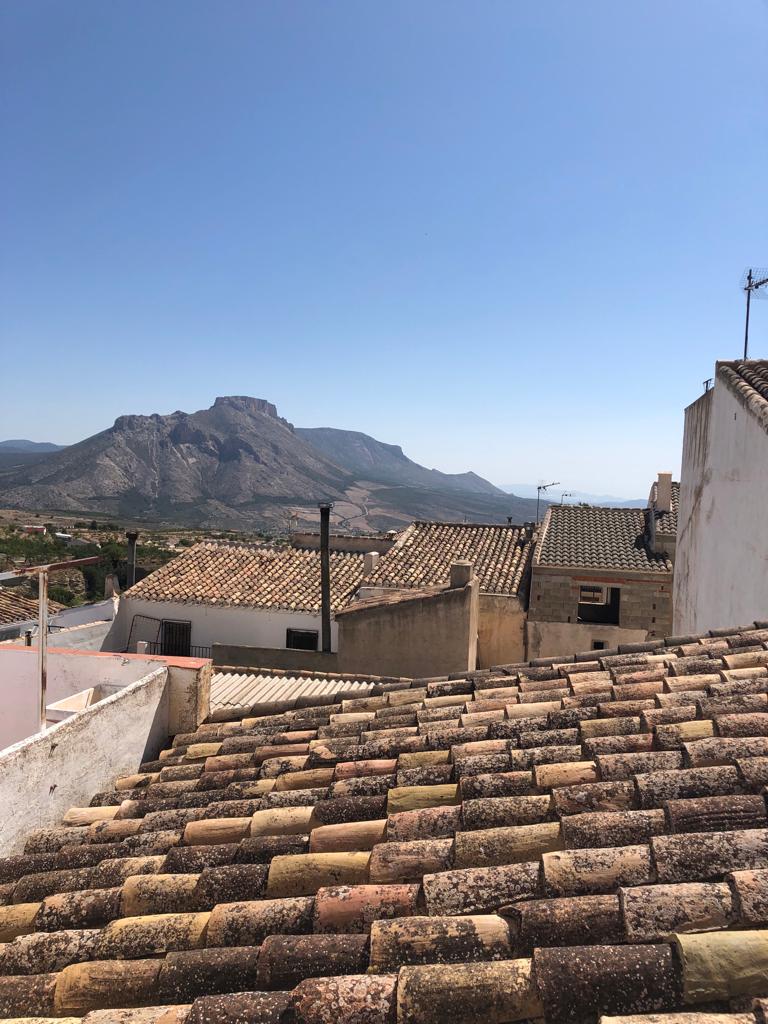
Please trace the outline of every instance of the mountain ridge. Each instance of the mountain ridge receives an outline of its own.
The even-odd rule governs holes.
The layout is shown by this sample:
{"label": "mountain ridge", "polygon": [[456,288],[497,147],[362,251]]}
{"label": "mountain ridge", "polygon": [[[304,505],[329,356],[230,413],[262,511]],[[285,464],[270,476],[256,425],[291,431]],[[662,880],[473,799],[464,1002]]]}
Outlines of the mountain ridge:
{"label": "mountain ridge", "polygon": [[[365,531],[397,527],[417,517],[456,521],[504,522],[507,515],[519,522],[533,518],[534,502],[507,495],[475,474],[445,474],[412,463],[397,445],[387,445],[367,435],[330,428],[296,428],[268,401],[247,396],[222,396],[211,407],[191,413],[178,410],[172,414],[120,415],[112,426],[81,441],[28,462],[6,466],[0,459],[0,504],[18,509],[120,515],[153,522],[165,521],[210,527],[284,529],[289,517],[308,523],[316,522],[318,501],[334,501],[336,522]],[[334,458],[329,457],[328,431],[333,435]]]}
{"label": "mountain ridge", "polygon": [[446,489],[500,495],[505,493],[488,481],[474,473],[447,474],[435,469],[427,469],[407,457],[400,446],[383,442],[361,432],[328,427],[296,428],[296,433],[324,453],[327,457],[356,475],[377,482],[427,486],[431,489]]}

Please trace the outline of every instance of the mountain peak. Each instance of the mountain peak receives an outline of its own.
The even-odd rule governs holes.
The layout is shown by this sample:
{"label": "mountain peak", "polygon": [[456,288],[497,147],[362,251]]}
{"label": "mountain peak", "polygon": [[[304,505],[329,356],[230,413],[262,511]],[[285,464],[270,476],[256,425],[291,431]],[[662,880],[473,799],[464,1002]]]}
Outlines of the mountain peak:
{"label": "mountain peak", "polygon": [[213,408],[229,408],[250,414],[263,414],[275,419],[279,418],[275,405],[265,400],[248,396],[220,396],[215,399]]}

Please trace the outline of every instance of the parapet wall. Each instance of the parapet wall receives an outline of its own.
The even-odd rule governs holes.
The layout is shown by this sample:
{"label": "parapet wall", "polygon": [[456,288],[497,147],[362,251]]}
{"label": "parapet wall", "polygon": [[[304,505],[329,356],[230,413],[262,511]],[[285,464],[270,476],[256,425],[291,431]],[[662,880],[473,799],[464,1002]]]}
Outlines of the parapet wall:
{"label": "parapet wall", "polygon": [[22,852],[24,842],[31,831],[58,823],[71,806],[88,806],[94,793],[111,787],[116,777],[134,772],[142,761],[154,757],[164,744],[169,732],[169,706],[168,669],[160,666],[110,697],[39,734],[30,737],[5,750],[0,757],[0,855],[5,856]]}

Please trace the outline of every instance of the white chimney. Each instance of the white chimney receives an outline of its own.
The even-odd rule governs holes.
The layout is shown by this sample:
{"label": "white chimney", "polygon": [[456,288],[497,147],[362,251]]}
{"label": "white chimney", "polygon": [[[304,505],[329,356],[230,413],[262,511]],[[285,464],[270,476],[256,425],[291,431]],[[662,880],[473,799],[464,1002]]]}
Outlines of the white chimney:
{"label": "white chimney", "polygon": [[363,579],[366,580],[370,577],[374,570],[379,559],[379,552],[375,551],[365,553],[364,560]]}
{"label": "white chimney", "polygon": [[656,510],[659,512],[667,512],[671,511],[672,503],[672,474],[667,472],[659,472],[656,489]]}

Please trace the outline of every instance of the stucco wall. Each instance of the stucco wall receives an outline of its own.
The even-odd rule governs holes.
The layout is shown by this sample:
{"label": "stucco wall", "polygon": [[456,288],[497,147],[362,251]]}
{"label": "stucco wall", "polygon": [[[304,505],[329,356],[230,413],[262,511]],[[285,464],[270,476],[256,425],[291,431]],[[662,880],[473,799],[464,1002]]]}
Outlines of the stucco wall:
{"label": "stucco wall", "polygon": [[[321,617],[310,613],[230,607],[217,608],[212,606],[141,600],[122,595],[113,628],[105,641],[104,650],[121,651],[126,649],[134,616],[147,616],[151,618],[191,621],[191,645],[210,648],[214,643],[284,649],[287,628],[321,631]],[[135,640],[155,640],[156,631],[149,628],[151,624],[144,624],[143,632],[134,632],[131,647]],[[331,627],[332,650],[336,650],[338,643],[338,627],[332,620]]]}
{"label": "stucco wall", "polygon": [[[101,651],[106,638],[110,631],[112,622],[104,620],[57,630],[49,632],[49,644],[61,648],[66,648],[80,650]],[[25,640],[22,630],[21,634],[0,643],[0,649],[5,645],[17,646]],[[37,632],[32,635],[32,646],[37,647]],[[36,629],[37,623],[31,625]]]}
{"label": "stucco wall", "polygon": [[328,653],[287,649],[282,650],[253,646],[230,644],[214,644],[212,650],[213,664],[218,666],[306,671],[328,673],[339,672],[339,656],[337,652]]}
{"label": "stucco wall", "polygon": [[[39,728],[39,693],[37,651],[29,648],[5,648],[0,653],[0,704],[2,711],[0,718],[0,750],[37,732]],[[114,656],[106,658],[75,657],[52,651],[48,656],[47,705],[99,684],[126,686],[156,670],[157,665],[144,660],[130,661]]]}
{"label": "stucco wall", "polygon": [[[193,731],[210,711],[210,694],[211,663],[201,659],[109,654],[50,648],[48,654],[48,675],[46,703],[50,704],[100,684],[123,688],[161,668],[168,671],[168,724],[170,733]],[[39,729],[37,652],[35,648],[17,647],[1,647],[0,652],[0,695],[3,711],[0,721],[0,749],[31,735]]]}
{"label": "stucco wall", "polygon": [[527,654],[530,659],[588,651],[593,649],[593,641],[602,641],[607,649],[625,643],[643,642],[648,638],[647,630],[638,629],[626,629],[616,626],[592,624],[536,621],[529,619],[526,624]]}
{"label": "stucco wall", "polygon": [[525,657],[525,612],[517,597],[485,594],[480,593],[479,601],[477,667],[484,668],[522,661]]}
{"label": "stucco wall", "polygon": [[103,701],[38,735],[22,741],[4,751],[0,758],[0,856],[21,853],[26,838],[32,830],[58,823],[70,806],[87,806],[94,793],[112,786],[117,776],[134,772],[142,761],[156,756],[168,734],[168,701],[165,668],[153,668],[150,674]]}
{"label": "stucco wall", "polygon": [[464,587],[442,591],[428,596],[369,607],[361,606],[346,610],[339,616],[340,636],[339,668],[344,672],[413,677],[422,677],[465,671],[476,668],[478,620],[478,585],[476,580]]}
{"label": "stucco wall", "polygon": [[676,565],[674,633],[688,633],[768,618],[768,436],[754,415],[717,377],[714,388],[686,409]]}

